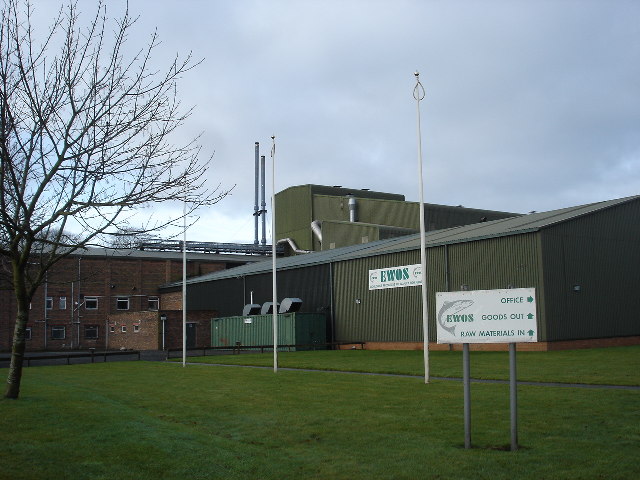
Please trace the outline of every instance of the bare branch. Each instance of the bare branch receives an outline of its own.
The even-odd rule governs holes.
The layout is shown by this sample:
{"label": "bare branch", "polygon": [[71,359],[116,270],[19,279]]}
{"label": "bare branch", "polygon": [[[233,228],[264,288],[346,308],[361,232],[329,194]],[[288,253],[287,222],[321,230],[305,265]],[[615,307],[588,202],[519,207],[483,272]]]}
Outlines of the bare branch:
{"label": "bare branch", "polygon": [[[192,109],[182,107],[178,97],[178,84],[183,75],[199,64],[189,54],[185,57],[176,56],[167,71],[156,71],[151,64],[159,46],[157,31],[152,33],[146,46],[128,54],[126,44],[130,32],[136,22],[127,9],[119,19],[111,20],[107,14],[107,3],[100,0],[95,14],[86,26],[82,25],[78,5],[74,0],[62,7],[40,42],[32,27],[33,9],[27,0],[5,0],[0,20],[0,253],[12,266],[14,288],[20,306],[30,300],[48,268],[74,251],[87,245],[108,244],[112,236],[153,235],[183,216],[131,229],[129,218],[139,208],[169,201],[189,202],[189,213],[201,206],[214,204],[229,193],[220,187],[207,188],[204,180],[208,162],[201,159],[197,137],[184,144],[175,144],[174,135],[190,116]],[[40,268],[26,268],[35,256]],[[28,319],[28,311],[18,316]]]}

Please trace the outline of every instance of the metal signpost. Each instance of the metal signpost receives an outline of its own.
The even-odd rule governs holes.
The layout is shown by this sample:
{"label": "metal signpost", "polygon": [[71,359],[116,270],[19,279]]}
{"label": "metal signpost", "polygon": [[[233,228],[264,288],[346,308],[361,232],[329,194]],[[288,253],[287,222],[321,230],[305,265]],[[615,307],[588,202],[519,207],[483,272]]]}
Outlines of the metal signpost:
{"label": "metal signpost", "polygon": [[511,422],[511,451],[518,450],[517,419],[516,342],[537,342],[537,332],[535,288],[519,288],[517,289],[464,291],[452,292],[436,292],[436,313],[437,343],[445,344],[462,343],[463,347],[464,416],[465,434],[465,448],[471,448],[470,378],[469,355],[469,343],[508,343],[510,360],[510,400]]}

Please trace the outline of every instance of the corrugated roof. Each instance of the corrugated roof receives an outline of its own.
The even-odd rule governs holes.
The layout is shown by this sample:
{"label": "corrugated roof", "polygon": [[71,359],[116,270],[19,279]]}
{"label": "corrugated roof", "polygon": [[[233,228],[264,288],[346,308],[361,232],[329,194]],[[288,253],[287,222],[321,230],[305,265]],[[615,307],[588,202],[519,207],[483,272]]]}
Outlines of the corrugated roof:
{"label": "corrugated roof", "polygon": [[[427,247],[437,246],[526,233],[537,231],[543,228],[631,201],[640,199],[640,195],[623,198],[527,215],[427,232],[425,236]],[[284,270],[312,265],[337,262],[351,259],[391,253],[420,248],[420,233],[330,250],[277,259],[277,270]],[[272,272],[272,260],[268,260],[245,265],[189,279],[187,283],[199,283],[227,278]],[[163,286],[166,288],[181,285],[181,281]]]}

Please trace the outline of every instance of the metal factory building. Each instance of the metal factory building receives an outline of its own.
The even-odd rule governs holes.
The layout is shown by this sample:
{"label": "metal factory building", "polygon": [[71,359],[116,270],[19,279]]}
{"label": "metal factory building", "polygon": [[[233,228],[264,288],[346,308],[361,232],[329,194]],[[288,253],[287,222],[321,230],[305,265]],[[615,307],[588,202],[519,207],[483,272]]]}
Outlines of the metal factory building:
{"label": "metal factory building", "polygon": [[[543,350],[640,343],[640,208],[640,195],[557,210],[492,220],[485,213],[475,223],[431,230],[426,233],[430,343],[435,343],[435,292],[532,287],[536,289],[538,344],[522,344],[523,348]],[[295,221],[286,216],[283,220],[288,229],[277,228],[291,238],[297,233],[297,246],[318,251],[277,259],[277,285],[279,302],[286,298],[302,299],[300,312],[325,314],[328,342],[365,342],[367,348],[422,349],[422,305],[419,285],[400,288],[371,288],[370,274],[379,269],[395,270],[420,263],[420,234],[404,235],[337,248],[325,249],[324,240],[307,234],[302,223],[315,221],[308,215],[301,221],[304,205],[299,204]],[[241,315],[245,304],[271,302],[272,262],[268,260],[190,279],[188,283],[187,310],[214,310],[222,317]],[[348,195],[343,196],[343,206],[332,204],[328,198],[321,201],[346,210]],[[179,283],[162,287],[167,293],[179,290]],[[501,348],[497,345],[477,345],[478,348]],[[395,206],[382,203],[374,211]],[[375,202],[401,200],[372,198]],[[325,223],[339,224],[340,220],[330,220]],[[400,228],[415,228],[408,223]]]}

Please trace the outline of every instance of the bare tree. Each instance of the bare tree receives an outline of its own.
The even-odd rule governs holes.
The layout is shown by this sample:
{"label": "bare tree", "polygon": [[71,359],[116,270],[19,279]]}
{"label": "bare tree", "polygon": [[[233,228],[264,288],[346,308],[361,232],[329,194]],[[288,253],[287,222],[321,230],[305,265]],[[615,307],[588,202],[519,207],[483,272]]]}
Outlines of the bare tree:
{"label": "bare tree", "polygon": [[[38,37],[33,28],[33,9],[27,0],[5,0],[0,19],[0,252],[2,262],[10,265],[11,280],[17,302],[17,316],[5,398],[15,398],[19,396],[29,303],[49,268],[64,257],[85,246],[109,244],[109,235],[123,236],[134,209],[168,201],[187,202],[190,211],[202,205],[215,203],[227,194],[217,187],[209,191],[204,184],[205,162],[200,162],[197,138],[182,146],[172,144],[172,135],[190,114],[190,110],[182,111],[175,86],[182,75],[196,65],[190,54],[185,58],[175,57],[166,72],[151,69],[151,59],[159,44],[157,34],[153,33],[145,47],[128,55],[124,45],[135,20],[126,9],[121,18],[110,20],[101,1],[89,25],[81,26],[77,4],[73,2],[62,7],[44,36]],[[151,233],[178,221],[181,217],[135,228],[135,234]]]}

